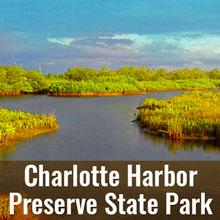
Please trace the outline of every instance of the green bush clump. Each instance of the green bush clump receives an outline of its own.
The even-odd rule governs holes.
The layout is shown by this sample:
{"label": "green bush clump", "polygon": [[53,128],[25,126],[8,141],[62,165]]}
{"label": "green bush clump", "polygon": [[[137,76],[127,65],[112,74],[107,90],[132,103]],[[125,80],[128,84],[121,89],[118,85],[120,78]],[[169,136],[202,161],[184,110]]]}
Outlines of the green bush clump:
{"label": "green bush clump", "polygon": [[1,66],[0,69],[0,94],[4,94],[11,93],[11,94],[16,93],[40,93],[47,90],[48,88],[48,81],[44,75],[37,70],[31,70],[27,71],[20,67],[16,66]]}
{"label": "green bush clump", "polygon": [[68,69],[65,73],[59,74],[43,74],[37,70],[26,70],[17,66],[0,66],[0,95],[26,94],[37,93],[37,94],[48,93],[51,95],[60,94],[87,94],[95,93],[93,94],[112,93],[120,93],[122,94],[131,92],[135,93],[142,92],[161,90],[186,89],[195,89],[220,88],[220,70],[216,69],[209,71],[201,70],[197,68],[193,69],[177,69],[170,71],[162,68],[152,69],[145,67],[123,67],[116,70],[110,70],[104,67],[99,70],[82,67],[76,67]]}
{"label": "green bush clump", "polygon": [[113,93],[120,92],[118,93],[134,92],[134,93],[160,90],[179,89],[196,89],[219,88],[220,84],[220,71],[216,70],[209,71],[205,71],[198,69],[181,69],[170,71],[161,68],[157,69],[151,69],[144,67],[123,67],[117,70],[109,70],[103,67],[100,71],[81,67],[76,67],[68,70],[64,75],[64,77],[57,77],[51,80],[52,81],[49,87],[50,94],[61,93],[59,94],[72,93],[78,94],[91,93]]}

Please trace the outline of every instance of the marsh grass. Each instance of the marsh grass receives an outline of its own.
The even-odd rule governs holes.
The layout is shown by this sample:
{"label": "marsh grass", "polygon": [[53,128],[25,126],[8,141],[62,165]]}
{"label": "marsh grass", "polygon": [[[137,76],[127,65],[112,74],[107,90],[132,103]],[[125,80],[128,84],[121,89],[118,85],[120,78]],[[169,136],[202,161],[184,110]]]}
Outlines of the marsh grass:
{"label": "marsh grass", "polygon": [[3,146],[7,146],[19,140],[28,138],[33,137],[40,134],[54,130],[58,129],[58,125],[55,116],[51,115],[43,115],[33,114],[26,112],[17,111],[13,111],[6,109],[0,109],[0,148]]}
{"label": "marsh grass", "polygon": [[56,96],[64,96],[62,95],[71,96],[102,96],[119,95],[142,94],[147,92],[156,91],[179,90],[207,89],[211,88],[215,89],[219,88],[220,80],[204,79],[200,79],[192,80],[188,79],[182,80],[167,80],[163,79],[154,81],[149,80],[143,81],[139,81],[133,78],[134,79],[127,80],[126,77],[115,77],[116,79],[105,77],[98,78],[94,78],[93,80],[79,81],[74,81],[65,79],[59,80],[53,80],[49,87],[49,94]]}
{"label": "marsh grass", "polygon": [[220,138],[220,94],[216,92],[188,92],[182,95],[175,96],[170,99],[166,100],[149,99],[145,100],[143,106],[140,107],[139,117],[140,121],[144,124],[144,126],[153,131],[159,135],[165,135],[172,139],[179,139],[177,140],[185,139],[194,140],[192,139],[203,140],[212,140]]}

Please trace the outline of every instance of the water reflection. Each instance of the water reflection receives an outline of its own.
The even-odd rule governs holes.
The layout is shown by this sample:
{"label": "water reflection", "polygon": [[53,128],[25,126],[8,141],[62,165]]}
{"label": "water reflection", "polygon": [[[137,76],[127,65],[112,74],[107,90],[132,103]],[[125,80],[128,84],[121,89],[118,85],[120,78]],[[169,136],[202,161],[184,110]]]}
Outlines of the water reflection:
{"label": "water reflection", "polygon": [[171,143],[166,139],[144,133],[140,127],[132,122],[138,112],[135,107],[140,106],[147,97],[153,97],[161,99],[166,99],[174,95],[177,95],[183,92],[180,91],[176,92],[172,92],[154,93],[142,95],[119,97],[76,98],[64,98],[41,96],[9,97],[0,98],[0,107],[39,113],[55,113],[61,128],[56,132],[43,135],[17,143],[15,147],[8,151],[0,153],[0,160],[220,160],[219,144],[215,143]]}
{"label": "water reflection", "polygon": [[186,140],[181,140],[177,141],[171,140],[165,137],[158,136],[150,133],[141,128],[140,127],[140,132],[144,133],[144,134],[147,139],[151,139],[153,141],[159,145],[157,146],[161,146],[162,143],[164,143],[171,153],[175,153],[178,151],[183,151],[181,150],[188,151],[193,151],[193,150],[198,148],[204,151],[205,152],[216,153],[220,153],[220,144],[219,140],[213,141],[206,141],[192,140],[194,141]]}

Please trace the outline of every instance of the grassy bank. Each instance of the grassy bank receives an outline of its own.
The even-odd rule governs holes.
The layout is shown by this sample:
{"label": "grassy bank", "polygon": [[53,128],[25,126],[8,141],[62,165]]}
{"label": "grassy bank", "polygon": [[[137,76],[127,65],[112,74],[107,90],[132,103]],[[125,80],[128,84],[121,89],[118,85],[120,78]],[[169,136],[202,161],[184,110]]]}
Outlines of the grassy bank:
{"label": "grassy bank", "polygon": [[159,91],[185,89],[195,89],[220,88],[220,70],[214,69],[210,71],[206,71],[199,69],[178,69],[170,71],[163,69],[150,69],[146,67],[125,67],[115,70],[110,70],[106,68],[98,70],[80,67],[71,68],[65,72],[60,74],[43,74],[37,70],[24,70],[23,68],[16,66],[2,66],[0,69],[0,96],[31,94],[47,94],[57,96],[99,96],[122,95],[139,94],[151,91]]}
{"label": "grassy bank", "polygon": [[220,139],[220,93],[210,92],[193,92],[191,93],[186,93],[182,95],[176,96],[170,99],[166,100],[149,99],[145,100],[143,106],[139,108],[139,118],[142,123],[149,131],[159,135],[165,135],[172,139],[199,139],[203,140]]}
{"label": "grassy bank", "polygon": [[42,133],[48,132],[54,130],[58,128],[58,123],[57,125],[56,118],[52,115],[44,115],[32,114],[24,112],[18,111],[13,111],[6,109],[0,109],[0,148],[7,145],[7,143],[11,143],[19,140],[32,137]]}

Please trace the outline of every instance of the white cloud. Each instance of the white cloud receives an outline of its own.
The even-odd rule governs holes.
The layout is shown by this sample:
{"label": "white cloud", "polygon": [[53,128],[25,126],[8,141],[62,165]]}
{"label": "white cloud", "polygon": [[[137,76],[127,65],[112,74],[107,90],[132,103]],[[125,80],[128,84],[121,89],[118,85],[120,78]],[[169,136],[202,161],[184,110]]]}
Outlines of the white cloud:
{"label": "white cloud", "polygon": [[113,34],[115,35],[103,36],[85,36],[77,38],[66,37],[62,38],[47,38],[47,40],[51,43],[56,44],[60,44],[64,46],[69,46],[74,42],[75,42],[79,45],[89,44],[94,45],[96,45],[110,48],[111,47],[120,47],[126,49],[130,49],[139,50],[143,48],[148,45],[152,44],[152,40],[149,35],[131,34]]}
{"label": "white cloud", "polygon": [[120,40],[124,39],[129,40],[133,43],[131,45],[126,47],[132,49],[136,52],[142,53],[146,53],[159,56],[162,54],[166,53],[171,55],[174,52],[180,56],[184,56],[193,55],[202,56],[205,58],[213,58],[213,56],[220,55],[220,34],[208,34],[200,32],[183,32],[181,33],[155,34],[140,35],[136,34],[123,34],[119,35],[117,34],[110,37],[102,37],[99,39],[116,39]]}
{"label": "white cloud", "polygon": [[126,46],[136,50],[140,49],[148,45],[152,44],[152,40],[148,35],[132,34],[116,34],[112,36],[109,36],[99,37],[100,40],[126,40],[131,41],[131,45],[128,45]]}
{"label": "white cloud", "polygon": [[220,36],[216,35],[212,35],[204,34],[205,35],[198,36],[194,38],[184,38],[181,40],[180,41],[180,47],[185,50],[192,53],[202,53],[207,56],[209,55],[216,54],[220,54]]}
{"label": "white cloud", "polygon": [[75,38],[64,37],[62,38],[47,38],[48,41],[53,44],[59,44],[65,46],[70,46],[75,40]]}
{"label": "white cloud", "polygon": [[[177,33],[149,34],[142,35],[136,33],[128,34],[115,34],[103,36],[83,36],[74,38],[70,37],[58,38],[48,38],[49,43],[63,45],[63,47],[50,47],[50,49],[54,51],[59,50],[59,56],[63,55],[64,59],[69,59],[74,63],[78,63],[80,58],[80,65],[82,65],[85,60],[85,64],[89,63],[97,66],[101,63],[108,62],[110,66],[131,65],[164,66],[168,68],[177,67],[197,67],[208,68],[219,67],[220,59],[220,34],[216,33],[192,32],[181,32]],[[54,59],[58,58],[57,57],[56,53],[54,53]]]}

